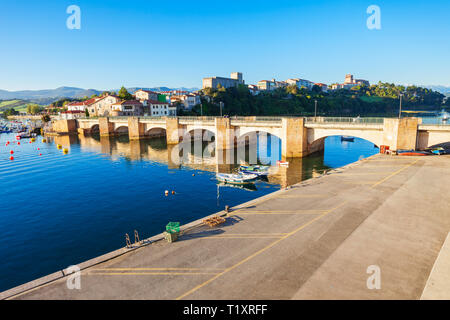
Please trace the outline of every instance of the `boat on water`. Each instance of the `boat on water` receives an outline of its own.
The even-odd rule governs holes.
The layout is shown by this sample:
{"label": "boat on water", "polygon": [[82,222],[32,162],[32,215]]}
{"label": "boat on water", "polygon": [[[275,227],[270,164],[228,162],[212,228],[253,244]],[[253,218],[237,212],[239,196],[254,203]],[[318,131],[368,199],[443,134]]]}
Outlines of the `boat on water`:
{"label": "boat on water", "polygon": [[246,174],[238,173],[240,174],[235,174],[217,173],[216,176],[217,180],[224,183],[229,184],[247,184],[252,182],[258,178],[258,176],[254,174]]}
{"label": "boat on water", "polygon": [[397,150],[397,154],[400,156],[427,156],[432,155],[434,154],[428,151],[424,151],[408,150]]}
{"label": "boat on water", "polygon": [[270,166],[263,166],[259,165],[251,166],[247,166],[241,165],[239,168],[239,172],[247,174],[254,174],[260,177],[262,176],[266,176],[269,174],[269,170]]}
{"label": "boat on water", "polygon": [[243,190],[252,192],[257,191],[257,190],[256,186],[252,183],[242,184],[228,184],[223,182],[219,182],[218,185],[218,187],[224,187],[241,189]]}
{"label": "boat on water", "polygon": [[354,142],[354,139],[356,138],[349,136],[341,136],[341,142],[343,141],[350,142]]}

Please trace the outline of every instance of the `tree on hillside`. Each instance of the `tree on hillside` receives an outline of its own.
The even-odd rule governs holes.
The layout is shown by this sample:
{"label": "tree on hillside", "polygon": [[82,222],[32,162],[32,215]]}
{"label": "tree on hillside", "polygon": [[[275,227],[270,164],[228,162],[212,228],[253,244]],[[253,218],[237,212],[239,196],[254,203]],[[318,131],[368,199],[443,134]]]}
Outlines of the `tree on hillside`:
{"label": "tree on hillside", "polygon": [[27,107],[27,113],[33,115],[40,113],[42,111],[42,107],[36,104],[28,104]]}
{"label": "tree on hillside", "polygon": [[118,96],[123,100],[131,100],[133,97],[132,96],[123,85],[119,91]]}

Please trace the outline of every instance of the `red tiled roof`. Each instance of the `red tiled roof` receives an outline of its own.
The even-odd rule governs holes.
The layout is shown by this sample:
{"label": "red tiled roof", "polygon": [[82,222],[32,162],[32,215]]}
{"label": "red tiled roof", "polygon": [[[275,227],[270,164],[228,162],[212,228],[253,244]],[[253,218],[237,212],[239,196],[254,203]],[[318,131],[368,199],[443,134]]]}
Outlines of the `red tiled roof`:
{"label": "red tiled roof", "polygon": [[128,100],[126,101],[122,101],[112,104],[115,105],[142,105],[142,103],[136,100]]}
{"label": "red tiled roof", "polygon": [[169,104],[167,102],[163,102],[154,100],[148,100],[148,103],[153,104]]}

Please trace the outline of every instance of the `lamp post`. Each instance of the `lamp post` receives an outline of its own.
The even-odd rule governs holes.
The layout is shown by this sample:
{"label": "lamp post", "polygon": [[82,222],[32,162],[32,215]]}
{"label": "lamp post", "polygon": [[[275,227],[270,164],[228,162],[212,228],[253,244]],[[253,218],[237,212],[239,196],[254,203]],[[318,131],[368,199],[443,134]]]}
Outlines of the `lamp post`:
{"label": "lamp post", "polygon": [[317,114],[317,100],[315,100],[315,110],[314,117],[315,119],[313,120],[316,120]]}
{"label": "lamp post", "polygon": [[401,118],[402,110],[402,101],[403,93],[400,93],[400,98],[399,113],[399,119]]}
{"label": "lamp post", "polygon": [[222,101],[219,103],[220,107],[220,115],[222,118],[222,111],[224,104]]}

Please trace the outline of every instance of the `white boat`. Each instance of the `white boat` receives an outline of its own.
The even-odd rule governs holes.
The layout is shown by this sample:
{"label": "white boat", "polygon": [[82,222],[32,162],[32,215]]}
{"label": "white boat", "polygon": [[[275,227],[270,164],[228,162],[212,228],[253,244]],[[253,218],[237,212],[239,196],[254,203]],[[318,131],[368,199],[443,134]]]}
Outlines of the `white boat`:
{"label": "white boat", "polygon": [[217,180],[229,184],[243,184],[250,183],[253,181],[258,178],[258,176],[254,174],[235,174],[217,173],[216,176]]}
{"label": "white boat", "polygon": [[250,174],[254,174],[258,176],[267,176],[269,173],[269,166],[256,165],[254,166],[247,166],[241,165],[239,169],[240,174],[241,173]]}

